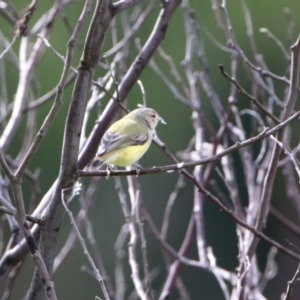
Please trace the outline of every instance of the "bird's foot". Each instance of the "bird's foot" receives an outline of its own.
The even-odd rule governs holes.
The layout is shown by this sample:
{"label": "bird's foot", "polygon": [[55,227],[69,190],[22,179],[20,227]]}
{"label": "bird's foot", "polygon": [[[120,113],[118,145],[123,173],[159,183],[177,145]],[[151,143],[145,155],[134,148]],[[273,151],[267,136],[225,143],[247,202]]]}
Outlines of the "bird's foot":
{"label": "bird's foot", "polygon": [[133,164],[132,167],[134,167],[136,171],[137,175],[137,177],[138,177],[141,170],[143,170],[143,167],[141,165],[137,164]]}
{"label": "bird's foot", "polygon": [[114,169],[113,166],[109,165],[107,165],[106,172],[107,170],[107,174],[106,179],[109,179],[111,173]]}

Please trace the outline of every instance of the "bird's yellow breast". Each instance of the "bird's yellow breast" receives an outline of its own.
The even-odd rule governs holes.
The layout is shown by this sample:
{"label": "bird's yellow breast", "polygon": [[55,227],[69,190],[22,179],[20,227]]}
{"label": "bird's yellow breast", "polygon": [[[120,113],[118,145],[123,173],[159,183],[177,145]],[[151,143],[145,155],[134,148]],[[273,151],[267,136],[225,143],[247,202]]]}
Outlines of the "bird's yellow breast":
{"label": "bird's yellow breast", "polygon": [[127,146],[129,147],[120,148],[105,154],[99,157],[98,158],[104,162],[109,165],[125,167],[133,164],[139,160],[144,154],[148,149],[151,143],[152,139],[150,138],[145,144],[141,145]]}

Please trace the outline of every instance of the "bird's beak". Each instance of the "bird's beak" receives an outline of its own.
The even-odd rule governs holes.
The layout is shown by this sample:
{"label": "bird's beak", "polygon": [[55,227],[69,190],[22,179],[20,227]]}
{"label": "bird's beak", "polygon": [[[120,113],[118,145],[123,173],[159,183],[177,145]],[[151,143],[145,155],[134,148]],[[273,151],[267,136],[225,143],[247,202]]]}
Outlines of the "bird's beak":
{"label": "bird's beak", "polygon": [[164,120],[164,119],[159,116],[159,120],[162,124],[166,125],[167,124]]}

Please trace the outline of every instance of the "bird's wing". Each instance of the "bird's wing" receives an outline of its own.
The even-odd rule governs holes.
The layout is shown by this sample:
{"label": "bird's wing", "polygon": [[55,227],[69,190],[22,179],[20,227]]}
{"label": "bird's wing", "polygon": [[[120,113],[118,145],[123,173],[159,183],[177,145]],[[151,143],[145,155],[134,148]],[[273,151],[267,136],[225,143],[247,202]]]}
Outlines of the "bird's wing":
{"label": "bird's wing", "polygon": [[136,124],[129,123],[124,127],[116,132],[112,126],[104,135],[101,141],[98,151],[97,155],[101,156],[105,153],[107,153],[120,148],[137,145],[142,145],[147,142],[148,138],[148,133],[147,129],[143,130]]}

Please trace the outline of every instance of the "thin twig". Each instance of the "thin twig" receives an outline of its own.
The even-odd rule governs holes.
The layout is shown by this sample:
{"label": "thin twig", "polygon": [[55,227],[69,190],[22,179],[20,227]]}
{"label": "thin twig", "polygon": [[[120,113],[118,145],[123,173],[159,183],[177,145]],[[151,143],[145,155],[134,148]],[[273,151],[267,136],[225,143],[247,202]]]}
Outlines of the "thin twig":
{"label": "thin twig", "polygon": [[299,276],[300,272],[300,265],[299,263],[296,271],[293,277],[290,281],[287,282],[287,288],[286,293],[283,299],[284,300],[288,300],[292,299],[292,291],[295,284]]}
{"label": "thin twig", "polygon": [[83,252],[86,256],[93,270],[94,274],[96,278],[99,283],[103,293],[106,300],[109,300],[110,298],[107,292],[107,290],[102,277],[91,256],[86,246],[85,241],[82,236],[73,216],[73,214],[68,208],[64,194],[64,190],[62,190],[62,203],[70,219],[71,223],[74,228],[77,235],[79,241],[80,241],[83,251]]}
{"label": "thin twig", "polygon": [[277,124],[281,123],[280,122],[280,120],[272,114],[255,98],[241,87],[241,85],[233,78],[227,73],[224,70],[223,65],[220,64],[219,66],[221,74],[227,79],[235,85],[240,93],[248,97],[252,103],[258,107],[263,113],[271,119]]}

